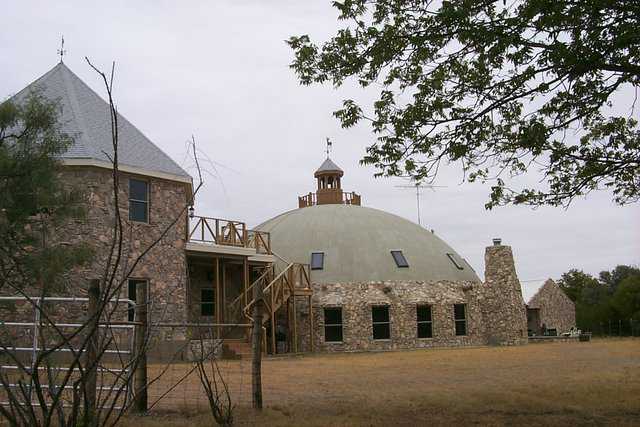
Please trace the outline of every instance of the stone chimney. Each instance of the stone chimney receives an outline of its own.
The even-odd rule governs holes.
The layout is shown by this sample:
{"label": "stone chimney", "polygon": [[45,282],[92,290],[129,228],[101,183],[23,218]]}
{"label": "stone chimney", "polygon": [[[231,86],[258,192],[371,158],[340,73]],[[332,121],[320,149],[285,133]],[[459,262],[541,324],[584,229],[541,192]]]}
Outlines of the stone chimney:
{"label": "stone chimney", "polygon": [[526,308],[522,295],[521,286],[516,271],[511,247],[503,245],[500,238],[493,238],[493,245],[486,248],[485,255],[485,282],[482,288],[484,296],[483,312],[485,320],[485,324],[488,344],[505,345],[523,344],[527,342],[527,331]]}

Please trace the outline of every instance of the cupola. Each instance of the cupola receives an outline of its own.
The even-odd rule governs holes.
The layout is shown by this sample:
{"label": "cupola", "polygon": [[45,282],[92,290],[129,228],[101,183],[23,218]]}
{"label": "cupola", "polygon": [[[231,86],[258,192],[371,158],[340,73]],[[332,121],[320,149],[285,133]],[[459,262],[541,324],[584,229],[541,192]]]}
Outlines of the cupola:
{"label": "cupola", "polygon": [[317,189],[315,193],[310,193],[299,197],[299,207],[301,208],[316,205],[333,204],[361,205],[361,200],[360,196],[354,192],[343,192],[341,185],[341,179],[344,174],[343,170],[339,167],[328,157],[315,172],[314,175],[317,181]]}

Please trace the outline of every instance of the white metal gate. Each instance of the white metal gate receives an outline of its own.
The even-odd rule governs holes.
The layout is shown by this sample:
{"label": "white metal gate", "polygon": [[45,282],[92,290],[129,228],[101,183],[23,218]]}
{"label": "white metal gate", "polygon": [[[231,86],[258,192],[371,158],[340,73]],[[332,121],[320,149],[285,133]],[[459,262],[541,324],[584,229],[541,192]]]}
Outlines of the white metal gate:
{"label": "white metal gate", "polygon": [[[3,374],[7,371],[28,371],[31,377],[28,387],[28,394],[31,405],[40,405],[40,402],[32,400],[33,374],[39,353],[48,349],[40,342],[41,328],[51,327],[51,323],[43,324],[41,317],[41,311],[46,303],[65,303],[69,304],[88,303],[89,298],[81,297],[46,297],[2,296],[0,302],[10,302],[29,301],[33,306],[33,320],[28,322],[13,322],[0,319],[0,328],[31,329],[32,337],[31,346],[10,346],[5,344],[0,350],[0,354],[4,351],[12,351],[16,354],[31,354],[31,360],[30,367],[8,364],[0,366],[0,373]],[[135,324],[118,323],[106,325],[100,323],[99,328],[104,329],[121,330],[127,334],[127,348],[106,349],[101,351],[108,355],[115,355],[129,359],[133,356]],[[130,378],[130,367],[112,368],[99,364],[96,369],[97,375],[96,389],[97,393],[114,389],[112,385],[104,385],[104,374],[120,374],[121,377]],[[52,370],[56,373],[69,371],[77,368],[71,368],[64,366],[39,366],[38,370]],[[83,327],[82,323],[61,323],[53,323],[57,328],[68,330]],[[126,304],[129,309],[135,309],[135,301],[129,299],[117,298],[109,301],[115,304]],[[71,347],[54,349],[52,353],[67,353],[74,352],[78,353],[82,350]],[[54,384],[41,384],[40,387],[45,389],[58,388],[73,389],[72,384],[61,387]],[[131,397],[132,389],[127,383],[124,395],[125,404]],[[21,385],[10,382],[4,387],[16,388]],[[4,399],[0,401],[0,405],[9,406],[10,402]],[[120,409],[120,406],[114,406],[113,409]],[[71,406],[66,403],[62,406]]]}

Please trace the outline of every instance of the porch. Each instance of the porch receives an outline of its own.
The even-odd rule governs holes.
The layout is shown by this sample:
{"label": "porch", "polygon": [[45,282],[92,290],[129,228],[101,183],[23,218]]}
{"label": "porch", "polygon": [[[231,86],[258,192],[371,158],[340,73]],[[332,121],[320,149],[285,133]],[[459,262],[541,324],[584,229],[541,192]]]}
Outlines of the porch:
{"label": "porch", "polygon": [[[188,269],[187,304],[187,322],[192,325],[216,325],[213,332],[214,338],[237,344],[249,343],[252,308],[255,303],[254,294],[260,287],[264,298],[263,322],[263,344],[266,351],[273,354],[284,351],[298,352],[298,336],[296,299],[305,298],[304,302],[310,312],[312,295],[309,266],[305,264],[289,263],[272,253],[269,233],[249,230],[243,222],[215,218],[191,216],[186,250]],[[201,328],[193,327],[188,331],[192,339],[201,339]],[[286,346],[278,346],[278,341],[286,341]],[[308,329],[312,334],[313,326],[309,325]],[[312,318],[309,312],[308,319]]]}

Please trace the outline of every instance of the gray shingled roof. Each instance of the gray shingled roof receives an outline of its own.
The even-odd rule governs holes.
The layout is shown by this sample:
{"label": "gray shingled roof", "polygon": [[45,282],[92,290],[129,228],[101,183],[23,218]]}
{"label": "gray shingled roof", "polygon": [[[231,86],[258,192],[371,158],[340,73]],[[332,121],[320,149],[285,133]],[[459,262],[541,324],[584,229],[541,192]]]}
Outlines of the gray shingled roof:
{"label": "gray shingled roof", "polygon": [[343,172],[341,168],[336,165],[328,156],[327,158],[322,164],[316,171],[316,172],[335,171]]}
{"label": "gray shingled roof", "polygon": [[[74,144],[62,157],[66,159],[89,159],[110,162],[109,157],[104,153],[113,154],[111,128],[109,116],[109,105],[62,62],[14,96],[12,100],[17,103],[21,102],[33,91],[38,91],[46,98],[58,102],[61,109],[62,130],[74,138]],[[161,172],[187,178],[191,176],[127,120],[119,114],[119,163],[123,165],[142,168],[151,171]]]}

